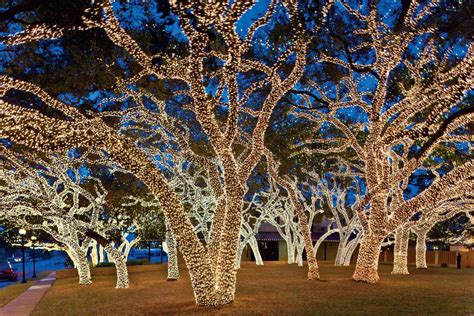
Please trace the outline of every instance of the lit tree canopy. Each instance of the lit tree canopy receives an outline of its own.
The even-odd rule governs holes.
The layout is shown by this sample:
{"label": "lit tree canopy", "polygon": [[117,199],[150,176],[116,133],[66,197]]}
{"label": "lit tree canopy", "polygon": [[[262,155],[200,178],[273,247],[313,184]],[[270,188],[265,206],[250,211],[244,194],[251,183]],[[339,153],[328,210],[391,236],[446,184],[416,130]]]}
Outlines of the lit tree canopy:
{"label": "lit tree canopy", "polygon": [[[453,39],[440,21],[443,17],[443,3],[408,1],[402,3],[398,16],[376,4],[356,7],[349,3],[340,3],[329,18],[336,27],[329,33],[344,49],[323,51],[321,57],[325,62],[338,68],[342,74],[336,81],[328,82],[324,88],[313,79],[308,79],[305,88],[308,94],[313,94],[320,106],[315,106],[309,96],[301,97],[299,106],[293,106],[292,115],[318,124],[319,128],[316,138],[307,139],[294,144],[304,154],[322,154],[347,153],[333,158],[363,175],[367,193],[355,207],[364,234],[353,279],[375,283],[378,279],[377,268],[380,245],[386,236],[403,225],[423,207],[429,206],[452,195],[456,192],[472,191],[473,163],[470,159],[459,162],[443,159],[447,150],[471,156],[473,110],[471,97],[473,56],[470,39],[462,35]],[[424,171],[433,175],[433,179],[422,192],[409,193],[412,181]],[[341,25],[347,29],[339,31]]]}
{"label": "lit tree canopy", "polygon": [[[304,72],[311,35],[318,32],[331,3],[318,10],[322,13],[311,23],[300,15],[297,1],[272,2],[261,11],[262,16],[248,25],[246,34],[239,33],[238,23],[254,6],[252,2],[240,1],[229,4],[219,2],[171,2],[171,8],[179,24],[175,26],[186,48],[181,54],[161,52],[151,56],[121,24],[116,13],[120,4],[104,1],[95,1],[85,7],[77,20],[58,24],[34,23],[24,25],[21,31],[6,37],[5,44],[13,47],[38,41],[59,41],[68,33],[100,29],[117,49],[125,53],[128,60],[117,60],[115,67],[106,59],[102,59],[114,82],[95,107],[99,112],[67,104],[68,97],[55,98],[33,83],[3,75],[0,79],[4,95],[0,111],[2,123],[0,136],[33,149],[44,151],[63,151],[73,147],[84,147],[95,150],[105,150],[110,158],[144,182],[158,201],[188,266],[197,302],[206,306],[230,302],[234,297],[236,273],[235,269],[245,183],[263,155],[270,157],[264,145],[264,138],[273,110],[281,99],[299,80]],[[193,231],[193,227],[178,197],[170,188],[166,177],[129,137],[116,133],[129,117],[144,118],[164,135],[170,135],[172,142],[166,141],[167,149],[206,170],[213,181],[214,194],[218,199],[208,245],[205,249]],[[259,35],[259,31],[278,27],[280,18],[293,29],[287,40],[279,45],[273,60],[261,60],[260,55],[269,39]],[[304,231],[309,265],[308,278],[313,279],[319,276],[304,212],[298,214]],[[205,137],[211,156],[194,152],[189,140],[194,136]],[[152,81],[164,86],[166,93],[157,96],[154,89],[142,84]],[[267,94],[255,105],[252,98],[262,88],[267,88]],[[32,96],[46,111],[25,104]],[[239,142],[246,142],[247,151],[239,152]],[[240,119],[251,120],[250,126],[241,126]],[[106,109],[108,103],[121,104],[111,110]],[[197,127],[189,128],[188,121],[196,121]],[[139,67],[129,67],[129,63]]]}
{"label": "lit tree canopy", "polygon": [[[445,4],[434,1],[403,1],[391,5],[383,1],[360,5],[354,1],[327,1],[315,2],[290,0],[274,1],[175,1],[137,4],[103,0],[85,1],[70,6],[61,0],[58,11],[48,3],[24,1],[23,5],[13,4],[0,13],[5,18],[2,55],[5,59],[0,78],[0,138],[39,152],[64,152],[73,148],[100,153],[141,180],[153,195],[186,262],[197,303],[203,305],[221,305],[234,300],[238,251],[247,184],[256,167],[263,161],[271,180],[286,192],[288,205],[295,214],[308,260],[308,279],[319,279],[319,272],[311,239],[311,211],[298,191],[300,187],[282,173],[295,171],[301,162],[324,161],[324,155],[337,162],[324,167],[341,165],[364,178],[365,194],[352,209],[364,233],[354,279],[369,282],[378,281],[377,265],[380,246],[384,238],[411,219],[421,206],[446,197],[453,191],[471,189],[472,161],[452,165],[436,151],[442,147],[455,151],[472,143],[472,107],[467,94],[472,85],[472,51],[467,36],[452,39],[450,23],[458,14],[443,14]],[[207,243],[201,242],[185,204],[190,195],[178,193],[172,181],[188,170],[196,170],[205,177],[207,191],[214,201]],[[288,140],[289,146],[268,141],[269,135],[297,125],[296,121],[303,122],[315,131],[296,132]],[[411,196],[406,193],[412,179],[425,169],[437,176],[427,188]],[[301,147],[306,155],[317,154],[318,159],[299,159]],[[283,157],[278,148],[297,151],[290,157]],[[126,14],[130,8],[140,10],[141,15]],[[60,81],[70,73],[77,78]],[[169,172],[177,166],[186,170]]]}

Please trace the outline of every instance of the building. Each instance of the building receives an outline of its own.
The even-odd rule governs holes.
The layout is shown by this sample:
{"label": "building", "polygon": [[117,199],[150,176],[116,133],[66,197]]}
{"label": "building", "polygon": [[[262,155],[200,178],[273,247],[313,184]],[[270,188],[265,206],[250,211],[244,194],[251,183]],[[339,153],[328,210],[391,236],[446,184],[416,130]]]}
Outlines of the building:
{"label": "building", "polygon": [[[260,254],[264,262],[265,261],[287,261],[288,259],[287,244],[274,226],[268,223],[262,223],[256,238],[258,243]],[[333,261],[335,260],[339,243],[339,235],[336,232],[324,240],[320,246],[317,253],[317,260],[324,261]],[[313,244],[326,232],[328,223],[326,220],[318,224],[313,224],[311,231]],[[255,259],[249,246],[247,246],[242,255],[242,261],[254,261]],[[303,256],[303,260],[306,260],[306,254],[304,251]]]}

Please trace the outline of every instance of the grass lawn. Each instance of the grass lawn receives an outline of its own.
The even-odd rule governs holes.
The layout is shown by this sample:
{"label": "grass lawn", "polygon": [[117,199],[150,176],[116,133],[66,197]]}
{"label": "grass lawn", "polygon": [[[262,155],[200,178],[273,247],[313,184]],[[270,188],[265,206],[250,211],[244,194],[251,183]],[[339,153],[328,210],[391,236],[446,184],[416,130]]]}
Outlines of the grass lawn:
{"label": "grass lawn", "polygon": [[37,279],[31,279],[27,278],[27,283],[21,283],[21,277],[18,278],[18,282],[16,283],[0,289],[0,307],[5,305],[12,300],[24,292],[30,287],[36,283],[36,281],[46,276],[50,271],[45,271],[37,274]]}
{"label": "grass lawn", "polygon": [[350,279],[353,271],[353,267],[334,267],[328,263],[320,263],[323,281],[305,281],[306,269],[277,262],[269,262],[262,266],[256,266],[252,263],[244,263],[238,274],[238,282],[236,300],[231,304],[215,308],[195,306],[188,275],[184,271],[184,266],[181,267],[182,275],[179,281],[170,282],[166,281],[166,265],[140,266],[130,267],[130,288],[125,290],[115,289],[114,268],[102,268],[94,270],[93,284],[89,286],[79,286],[73,271],[58,271],[58,279],[34,311],[32,315],[141,315],[164,314],[220,314],[249,315],[287,314],[302,315],[311,314],[334,315],[374,314],[379,315],[398,315],[402,314],[421,315],[464,315],[474,313],[474,269],[432,268],[425,270],[410,269],[410,275],[391,276],[391,265],[380,265],[381,282],[374,285],[354,282]]}

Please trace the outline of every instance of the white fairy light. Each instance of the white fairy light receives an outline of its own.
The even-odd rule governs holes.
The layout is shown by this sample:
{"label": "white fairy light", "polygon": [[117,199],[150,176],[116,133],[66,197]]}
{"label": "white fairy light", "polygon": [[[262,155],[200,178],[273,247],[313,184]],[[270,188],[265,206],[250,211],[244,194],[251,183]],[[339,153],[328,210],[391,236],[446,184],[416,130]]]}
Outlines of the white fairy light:
{"label": "white fairy light", "polygon": [[[282,97],[298,82],[303,73],[306,63],[306,42],[300,23],[294,23],[295,40],[290,50],[296,54],[296,60],[292,70],[285,79],[280,78],[277,69],[287,54],[283,54],[274,66],[268,66],[258,61],[243,58],[252,44],[251,39],[259,27],[269,23],[271,13],[256,21],[249,29],[246,40],[242,41],[235,31],[235,24],[246,11],[253,5],[251,1],[234,1],[230,8],[220,2],[172,2],[172,7],[181,22],[181,27],[189,41],[189,56],[181,58],[163,56],[165,68],[156,66],[140,46],[119,24],[110,1],[94,1],[93,9],[84,14],[82,25],[71,30],[102,28],[110,39],[132,56],[142,69],[133,81],[153,75],[159,79],[176,79],[184,81],[190,89],[185,92],[193,99],[193,106],[186,109],[194,111],[196,118],[214,150],[220,173],[216,171],[216,166],[204,169],[212,175],[211,179],[223,179],[220,183],[213,180],[213,190],[220,186],[220,192],[214,194],[218,199],[207,247],[203,246],[194,231],[194,227],[177,195],[169,185],[167,180],[143,152],[136,148],[130,139],[119,134],[104,122],[101,114],[85,116],[74,108],[55,100],[39,88],[28,83],[1,77],[1,84],[6,90],[15,89],[38,95],[48,107],[62,111],[69,118],[65,120],[47,117],[36,111],[18,107],[2,100],[0,106],[0,136],[34,149],[49,152],[64,151],[72,147],[85,147],[96,150],[106,150],[111,159],[143,181],[154,195],[164,214],[189,270],[196,301],[199,305],[217,305],[229,303],[234,299],[236,279],[236,262],[241,223],[245,183],[265,153],[264,140],[273,110]],[[250,135],[246,135],[237,127],[242,106],[239,102],[237,74],[254,69],[263,72],[272,88],[258,113],[256,126]],[[227,106],[229,110],[224,124],[217,118],[214,110],[221,103],[219,99],[211,97],[205,92],[203,61],[213,53],[220,54],[225,65],[215,73],[227,88],[229,99]],[[298,216],[304,234],[304,243],[308,253],[309,279],[315,279],[319,276],[304,209],[298,202],[294,190],[283,181],[276,181],[287,190]],[[6,40],[8,45],[15,45],[29,41],[58,38],[70,29],[42,26],[33,29],[29,29]],[[208,52],[207,47],[210,41],[205,32],[198,31],[189,20],[188,10],[195,14],[199,26],[207,30],[212,27],[221,35],[228,49],[227,53]],[[248,154],[240,160],[233,149],[233,145],[244,136],[249,140]],[[293,1],[283,1],[294,21],[297,17],[297,4]],[[172,118],[168,115],[168,120],[161,118],[161,122],[171,128]],[[332,1],[328,1],[323,10],[323,18],[332,5]],[[136,103],[141,102],[135,93],[129,92]],[[121,85],[122,89],[129,83],[125,80]],[[273,3],[268,11],[273,11]],[[96,22],[97,17],[104,18]],[[208,161],[203,164],[213,164]]]}
{"label": "white fairy light", "polygon": [[[373,8],[367,16],[341,2],[350,15],[364,22],[364,27],[354,32],[371,38],[367,42],[356,47],[352,51],[370,47],[375,54],[375,61],[366,67],[364,72],[377,77],[377,83],[373,91],[363,93],[359,91],[360,85],[350,63],[331,56],[323,55],[320,61],[339,65],[347,69],[347,73],[336,88],[336,98],[330,97],[315,84],[309,81],[310,87],[318,90],[322,100],[328,104],[329,112],[293,110],[294,115],[320,124],[326,121],[343,133],[344,140],[314,140],[313,143],[326,143],[330,149],[302,149],[303,154],[345,152],[350,148],[354,152],[358,167],[363,173],[367,188],[365,196],[354,208],[363,231],[356,269],[353,276],[354,280],[373,283],[378,281],[378,260],[382,243],[387,236],[396,231],[402,249],[406,239],[400,230],[420,209],[426,206],[434,207],[436,202],[451,196],[460,188],[456,185],[472,176],[473,162],[469,161],[456,167],[445,175],[436,179],[427,189],[413,198],[405,200],[402,195],[408,185],[410,176],[418,169],[425,168],[426,161],[443,142],[472,141],[472,136],[456,135],[456,130],[473,122],[474,116],[469,109],[461,110],[447,120],[444,115],[453,109],[473,85],[472,71],[474,55],[470,47],[465,57],[453,66],[448,67],[448,55],[441,59],[436,55],[433,42],[429,41],[414,59],[403,57],[409,46],[419,35],[430,35],[435,31],[431,26],[427,27],[422,23],[436,5],[436,0],[417,11],[420,1],[411,1],[401,30],[393,30],[378,19],[377,9]],[[409,88],[399,84],[402,98],[388,109],[383,108],[388,104],[390,77],[399,66],[406,68],[414,83]],[[368,118],[363,130],[367,136],[361,141],[358,127],[345,122],[336,115],[338,110],[355,106],[364,111]],[[436,66],[431,74],[433,78],[428,83],[422,76],[425,66],[433,62]],[[426,119],[408,128],[416,117],[428,112]],[[403,267],[405,260],[403,251],[399,251],[401,262],[395,270],[405,272]],[[418,153],[413,153],[414,144],[422,143]],[[370,96],[371,101],[367,102],[365,96]]]}

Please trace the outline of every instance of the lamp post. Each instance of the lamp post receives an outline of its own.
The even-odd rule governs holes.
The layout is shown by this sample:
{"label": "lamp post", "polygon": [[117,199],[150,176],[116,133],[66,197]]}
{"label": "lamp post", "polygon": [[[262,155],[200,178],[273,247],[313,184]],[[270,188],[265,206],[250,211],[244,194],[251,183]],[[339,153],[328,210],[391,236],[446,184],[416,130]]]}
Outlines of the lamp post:
{"label": "lamp post", "polygon": [[21,237],[21,242],[22,260],[22,279],[21,283],[26,283],[25,272],[25,251],[24,247],[26,231],[25,229],[21,229],[20,228],[19,233]]}
{"label": "lamp post", "polygon": [[33,262],[33,273],[32,278],[37,278],[36,274],[35,265],[36,261],[35,263],[35,241],[37,240],[36,236],[32,236],[31,238],[32,242],[32,248],[33,254],[32,258]]}

